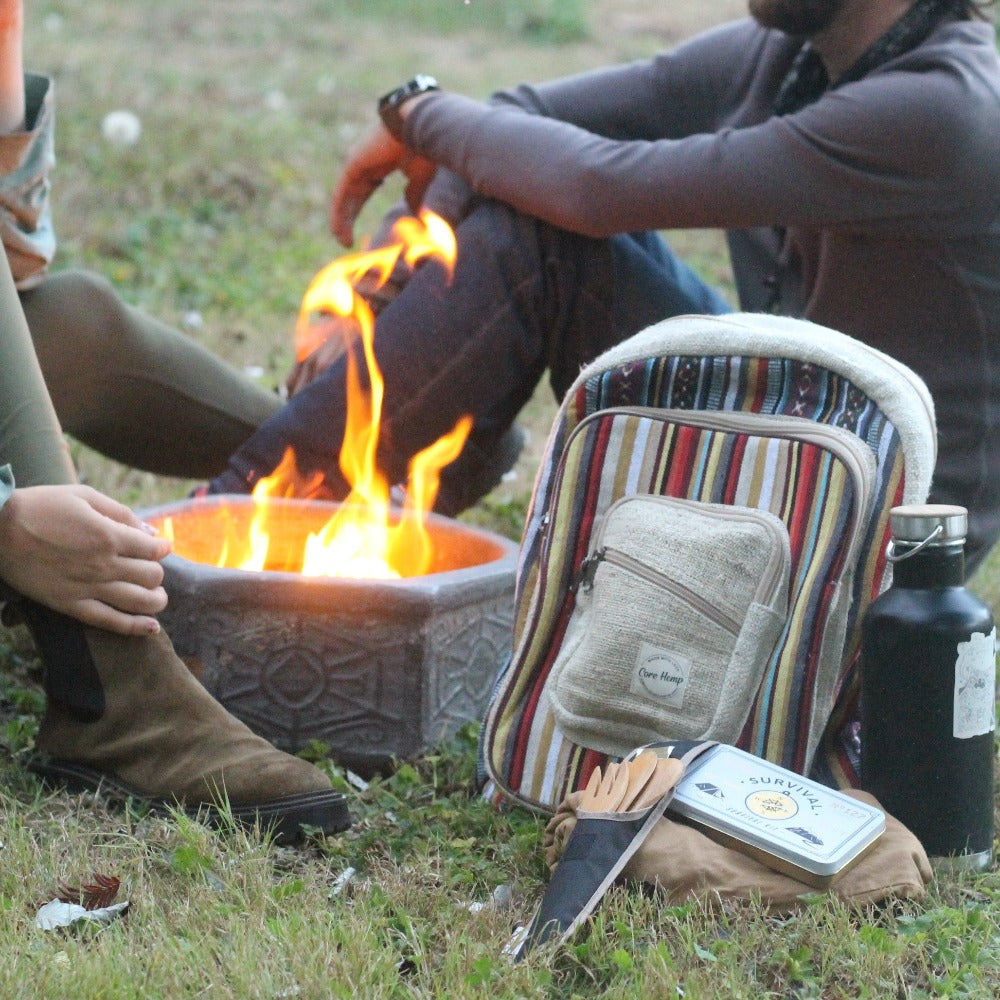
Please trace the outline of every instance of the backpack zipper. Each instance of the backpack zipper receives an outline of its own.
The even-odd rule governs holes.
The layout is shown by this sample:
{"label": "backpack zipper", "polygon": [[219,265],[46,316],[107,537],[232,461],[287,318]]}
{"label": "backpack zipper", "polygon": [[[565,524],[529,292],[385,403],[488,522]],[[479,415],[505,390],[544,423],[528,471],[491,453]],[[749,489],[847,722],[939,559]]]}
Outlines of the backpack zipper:
{"label": "backpack zipper", "polygon": [[706,618],[734,636],[738,636],[740,631],[739,623],[683,584],[663,574],[621,551],[602,547],[585,559],[580,568],[577,581],[574,587],[586,592],[592,591],[594,578],[599,565],[603,562],[616,566],[674,595],[693,607]]}

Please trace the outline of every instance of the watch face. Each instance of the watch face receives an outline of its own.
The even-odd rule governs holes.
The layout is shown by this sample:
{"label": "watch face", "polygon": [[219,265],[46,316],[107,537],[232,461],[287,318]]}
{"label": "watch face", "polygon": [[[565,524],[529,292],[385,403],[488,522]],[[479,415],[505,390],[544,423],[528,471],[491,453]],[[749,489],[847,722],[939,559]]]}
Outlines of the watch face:
{"label": "watch face", "polygon": [[415,88],[415,93],[424,92],[428,90],[437,89],[438,85],[436,79],[430,75],[422,74],[417,74],[411,82]]}

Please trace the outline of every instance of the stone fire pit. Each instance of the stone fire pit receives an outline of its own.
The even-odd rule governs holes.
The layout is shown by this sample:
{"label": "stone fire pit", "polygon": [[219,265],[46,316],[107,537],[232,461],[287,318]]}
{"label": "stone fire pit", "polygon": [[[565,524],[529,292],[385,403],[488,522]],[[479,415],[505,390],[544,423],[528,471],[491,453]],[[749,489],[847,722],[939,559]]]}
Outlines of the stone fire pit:
{"label": "stone fire pit", "polygon": [[[394,757],[409,758],[455,732],[464,722],[481,719],[492,684],[511,647],[517,546],[508,539],[432,514],[428,524],[436,553],[430,574],[399,580],[365,580],[307,577],[274,569],[257,572],[220,568],[193,559],[217,562],[224,536],[223,506],[229,506],[238,527],[248,527],[253,509],[249,497],[215,497],[181,502],[141,512],[144,519],[158,526],[171,517],[177,553],[164,560],[169,606],[160,618],[179,654],[209,691],[236,716],[280,748],[296,752],[316,740],[328,746],[332,758],[364,774],[381,770]],[[282,507],[282,538],[298,552],[305,536],[325,523],[338,505],[315,501],[271,500]]]}

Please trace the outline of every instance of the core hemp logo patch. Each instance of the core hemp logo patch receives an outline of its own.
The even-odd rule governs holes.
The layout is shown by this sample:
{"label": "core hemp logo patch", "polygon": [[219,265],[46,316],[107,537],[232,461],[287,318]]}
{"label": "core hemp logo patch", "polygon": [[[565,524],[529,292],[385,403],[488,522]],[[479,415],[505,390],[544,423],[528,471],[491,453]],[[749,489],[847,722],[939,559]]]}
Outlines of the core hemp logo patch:
{"label": "core hemp logo patch", "polygon": [[682,708],[692,665],[691,661],[678,653],[653,646],[643,641],[640,647],[633,670],[630,688],[631,693],[651,697],[673,708]]}

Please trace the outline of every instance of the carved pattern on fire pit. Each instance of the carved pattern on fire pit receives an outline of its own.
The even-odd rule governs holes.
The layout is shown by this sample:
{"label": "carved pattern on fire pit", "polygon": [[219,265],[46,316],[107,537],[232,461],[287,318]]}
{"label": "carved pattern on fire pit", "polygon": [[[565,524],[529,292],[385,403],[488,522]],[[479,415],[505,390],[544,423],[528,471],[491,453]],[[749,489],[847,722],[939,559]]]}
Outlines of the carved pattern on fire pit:
{"label": "carved pattern on fire pit", "polygon": [[452,733],[469,719],[481,717],[498,672],[510,651],[512,639],[512,608],[509,601],[498,601],[479,607],[479,616],[470,618],[467,610],[437,617],[428,629],[427,656],[438,665],[429,680],[436,686],[428,699],[428,705],[434,708],[433,716],[426,721],[430,732]]}

